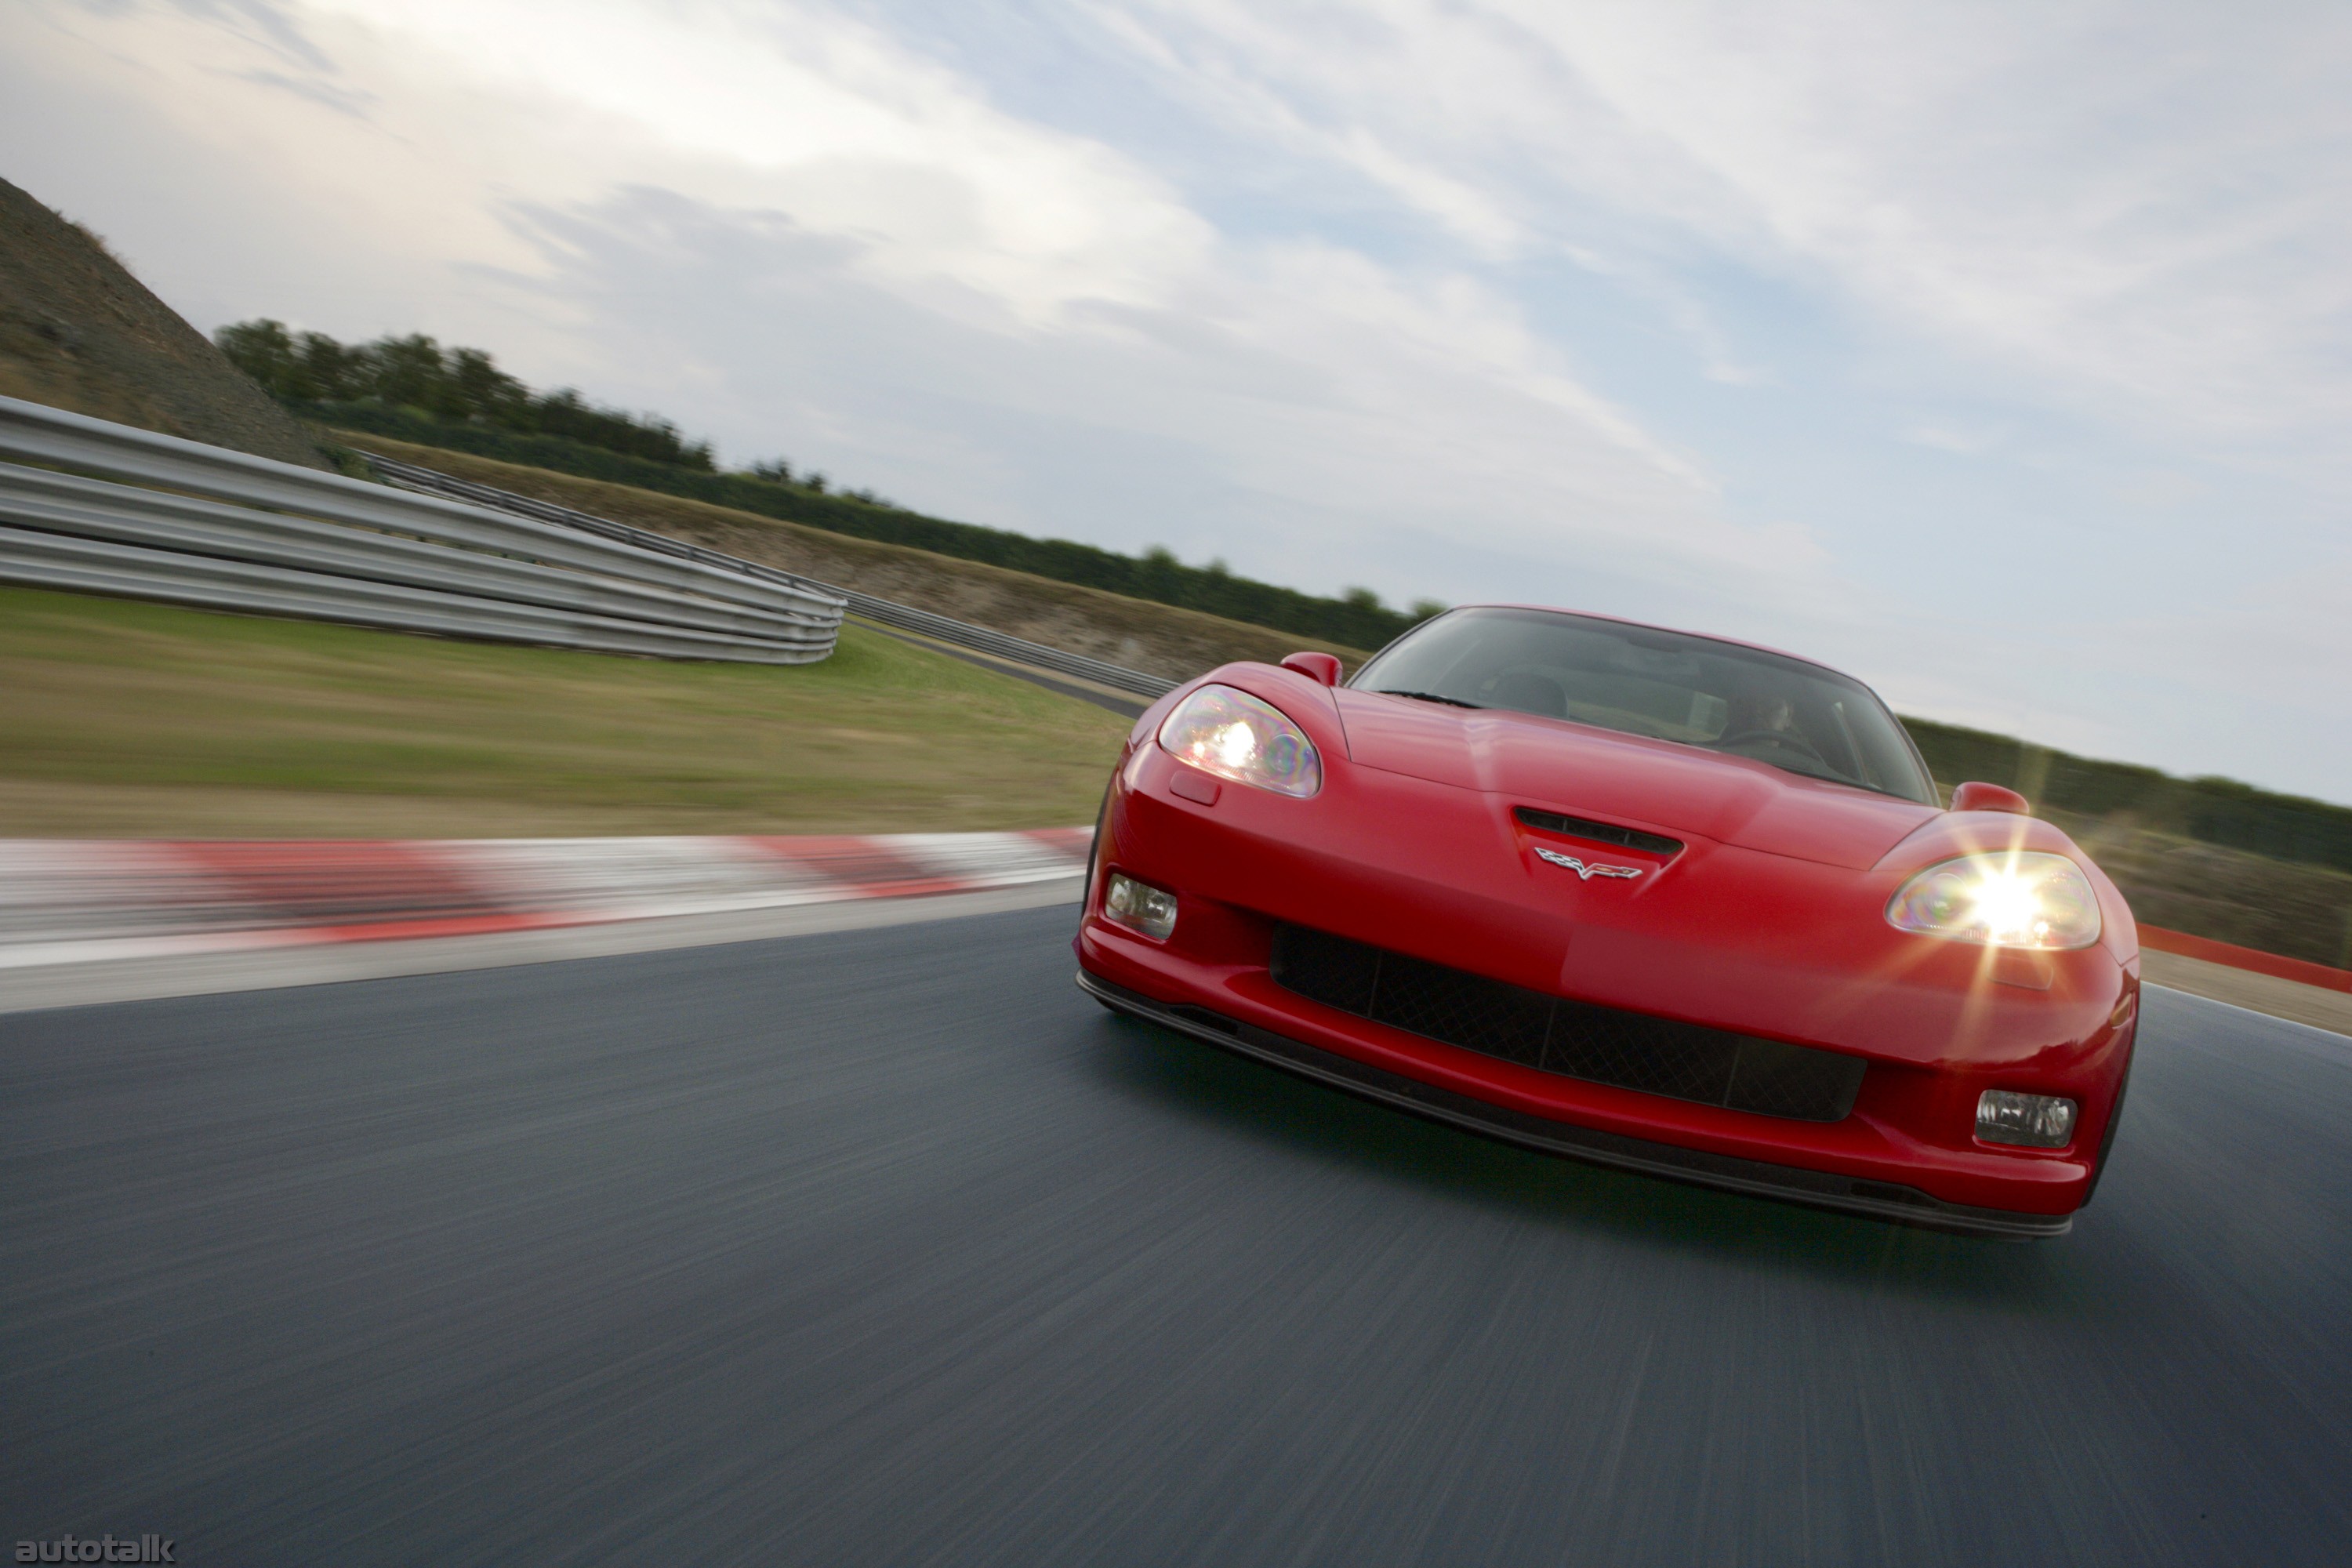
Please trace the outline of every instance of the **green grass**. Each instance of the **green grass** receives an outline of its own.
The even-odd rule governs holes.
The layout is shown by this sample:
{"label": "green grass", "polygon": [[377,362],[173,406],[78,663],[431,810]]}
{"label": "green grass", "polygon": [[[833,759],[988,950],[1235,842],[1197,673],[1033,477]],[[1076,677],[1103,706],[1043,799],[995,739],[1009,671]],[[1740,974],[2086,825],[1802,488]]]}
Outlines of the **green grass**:
{"label": "green grass", "polygon": [[1111,712],[852,626],[831,659],[793,668],[684,663],[453,641],[24,589],[0,589],[0,836],[136,835],[318,837],[943,830],[1037,826],[1089,821],[1128,721]]}

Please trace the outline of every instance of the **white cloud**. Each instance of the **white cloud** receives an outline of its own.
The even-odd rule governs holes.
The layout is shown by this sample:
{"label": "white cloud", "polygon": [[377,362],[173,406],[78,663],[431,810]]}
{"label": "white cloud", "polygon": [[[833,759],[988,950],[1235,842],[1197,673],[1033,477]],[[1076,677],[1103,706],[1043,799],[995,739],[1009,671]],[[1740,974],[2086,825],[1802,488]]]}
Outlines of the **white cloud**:
{"label": "white cloud", "polygon": [[[2352,272],[2327,261],[2352,247],[2352,208],[2336,195],[2352,131],[2352,13],[2310,7],[2270,12],[2104,3],[2025,9],[1832,0],[1770,7],[1597,0],[1566,8],[1542,0],[1383,0],[1348,11],[1345,46],[1334,47],[1332,12],[1213,0],[1131,0],[1116,26],[1196,103],[1389,184],[1400,198],[1482,246],[1567,244],[1636,257],[1697,244],[1787,268],[1824,269],[1889,323],[2043,378],[2049,393],[2210,441],[2327,440],[2352,413]],[[1615,230],[1596,241],[1594,202],[1614,215]]]}
{"label": "white cloud", "polygon": [[[1704,468],[1588,387],[1503,294],[1459,269],[1399,270],[1331,243],[1224,239],[1150,171],[1095,141],[1022,121],[870,26],[819,6],[604,0],[567,8],[562,27],[517,0],[312,0],[226,27],[208,11],[51,12],[82,45],[47,44],[92,101],[139,94],[173,136],[194,138],[198,181],[281,209],[247,238],[256,250],[322,211],[330,226],[296,242],[304,267],[238,289],[216,262],[200,285],[220,315],[291,314],[349,335],[416,328],[490,344],[534,378],[582,381],[601,396],[673,410],[734,447],[816,442],[798,454],[957,515],[1124,543],[1131,521],[1072,510],[1048,476],[998,483],[1006,458],[891,416],[888,400],[929,395],[945,419],[1025,417],[1035,433],[1099,433],[1183,452],[1238,513],[1242,537],[1222,548],[1243,568],[1303,553],[1269,537],[1268,519],[1305,531],[1313,587],[1362,579],[1403,593],[1394,570],[1344,558],[1349,540],[1475,522],[1486,549],[1609,554],[1625,567],[1698,581],[1819,570],[1819,547],[1789,527],[1743,528],[1723,519]],[[848,402],[860,384],[883,388],[856,431],[803,374],[786,408],[761,405],[762,363],[793,356]],[[967,455],[969,471],[893,458],[873,437],[880,428]],[[824,312],[857,314],[868,341],[811,353]],[[1152,536],[1186,542],[1190,521],[1146,503]],[[1413,584],[1459,596],[1469,584]],[[1024,466],[1067,461],[1033,448]]]}
{"label": "white cloud", "polygon": [[[1366,531],[1475,527],[1485,548],[1552,552],[1573,541],[1661,569],[1726,580],[1762,571],[1798,579],[1820,567],[1819,550],[1790,531],[1734,528],[1716,516],[1706,476],[1561,372],[1505,300],[1459,276],[1410,283],[1344,250],[1292,244],[1227,255],[1171,285],[1159,304],[1073,310],[1050,331],[1006,333],[991,321],[909,314],[897,281],[862,264],[856,244],[814,234],[790,219],[648,191],[542,216],[548,286],[635,342],[660,341],[711,377],[699,402],[725,411],[719,433],[742,451],[760,444],[754,430],[836,422],[858,468],[901,499],[1058,532],[1082,521],[1124,547],[1194,532],[1209,489],[1243,536],[1213,546],[1241,563],[1279,547],[1262,534],[1270,516],[1306,532],[1313,582],[1329,588],[1379,564],[1335,557]],[[968,472],[916,455],[940,430],[1018,427],[1053,460],[1020,464],[1011,483],[1001,453]],[[1105,508],[1097,452],[1108,445],[1121,452],[1130,491]],[[815,454],[839,472],[853,457]]]}
{"label": "white cloud", "polygon": [[[635,0],[575,0],[553,26],[546,5],[521,0],[315,0],[314,11],[361,25],[489,104],[553,106],[569,132],[590,140],[568,150],[574,187],[595,168],[600,189],[633,177],[686,179],[711,194],[771,204],[812,230],[866,240],[869,262],[909,279],[944,278],[984,293],[1025,322],[1043,323],[1078,302],[1150,303],[1211,244],[1213,234],[1148,171],[1097,144],[1038,130],[992,110],[961,80],[908,53],[869,27],[815,6]],[[512,142],[523,127],[509,123],[499,140]]]}

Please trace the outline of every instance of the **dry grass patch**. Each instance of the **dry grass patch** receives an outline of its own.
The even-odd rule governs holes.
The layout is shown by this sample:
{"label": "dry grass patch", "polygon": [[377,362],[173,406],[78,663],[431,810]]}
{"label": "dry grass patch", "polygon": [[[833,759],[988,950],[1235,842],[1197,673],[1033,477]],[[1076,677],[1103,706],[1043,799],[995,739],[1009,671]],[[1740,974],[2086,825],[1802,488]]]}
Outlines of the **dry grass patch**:
{"label": "dry grass patch", "polygon": [[30,590],[0,589],[0,835],[394,836],[961,830],[1087,822],[1128,721],[1093,706],[852,626],[830,660],[796,668],[696,664],[461,642]]}

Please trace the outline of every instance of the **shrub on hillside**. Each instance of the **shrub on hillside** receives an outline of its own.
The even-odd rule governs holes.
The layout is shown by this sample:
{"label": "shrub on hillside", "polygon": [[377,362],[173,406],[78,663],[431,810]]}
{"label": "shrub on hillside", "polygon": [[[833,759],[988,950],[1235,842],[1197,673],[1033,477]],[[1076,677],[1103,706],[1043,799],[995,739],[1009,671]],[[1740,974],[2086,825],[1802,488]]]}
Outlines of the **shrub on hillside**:
{"label": "shrub on hillside", "polygon": [[1160,547],[1137,558],[1091,545],[932,518],[851,492],[827,492],[821,474],[796,474],[779,459],[747,472],[698,471],[554,436],[433,418],[415,406],[289,400],[292,411],[323,424],[693,499],[859,537],[897,543],[1313,637],[1355,648],[1377,648],[1444,606],[1429,600],[1399,613],[1363,588],[1334,600],[1233,575],[1220,565],[1191,566]]}
{"label": "shrub on hillside", "polygon": [[417,333],[351,347],[315,331],[294,335],[278,321],[264,319],[222,327],[215,340],[227,357],[279,401],[295,405],[368,403],[416,411],[433,420],[480,425],[519,433],[548,436],[705,473],[715,468],[708,442],[687,443],[669,421],[593,406],[571,388],[541,395],[498,368],[488,353],[464,347],[445,351],[431,338]]}

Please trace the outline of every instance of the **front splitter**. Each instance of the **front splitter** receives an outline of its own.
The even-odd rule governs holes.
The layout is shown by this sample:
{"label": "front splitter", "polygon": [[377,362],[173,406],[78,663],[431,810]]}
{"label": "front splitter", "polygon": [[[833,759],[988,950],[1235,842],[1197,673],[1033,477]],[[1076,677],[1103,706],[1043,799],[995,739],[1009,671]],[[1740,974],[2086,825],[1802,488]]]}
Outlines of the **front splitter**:
{"label": "front splitter", "polygon": [[1917,1188],[1688,1149],[1591,1129],[1517,1111],[1375,1067],[1198,1006],[1162,1004],[1082,970],[1076,975],[1078,986],[1111,1010],[1147,1021],[1302,1077],[1412,1114],[1528,1149],[1693,1184],[1966,1235],[2009,1239],[2042,1239],[2064,1235],[2072,1228],[2073,1215],[2046,1215],[1948,1204]]}

